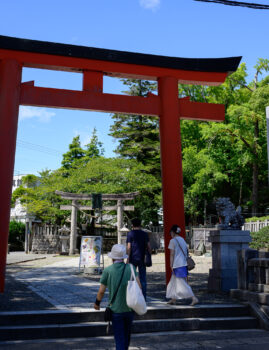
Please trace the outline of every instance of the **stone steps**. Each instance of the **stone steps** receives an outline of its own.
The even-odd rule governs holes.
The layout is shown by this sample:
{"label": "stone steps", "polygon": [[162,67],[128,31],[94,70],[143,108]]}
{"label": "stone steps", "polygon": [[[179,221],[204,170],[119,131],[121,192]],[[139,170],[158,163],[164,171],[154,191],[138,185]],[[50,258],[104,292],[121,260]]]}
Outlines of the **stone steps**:
{"label": "stone steps", "polygon": [[[140,317],[136,316],[133,326],[133,334],[146,333],[180,331],[224,330],[245,329],[254,329],[258,327],[258,322],[256,318],[250,316],[248,307],[240,305],[200,305],[197,307],[176,306],[174,307],[166,306],[155,308],[151,307],[146,315]],[[76,338],[81,337],[98,337],[106,335],[106,331],[107,323],[103,322],[103,312],[92,311],[84,312],[56,311],[19,312],[4,312],[0,313],[0,341],[17,340],[44,339]]]}

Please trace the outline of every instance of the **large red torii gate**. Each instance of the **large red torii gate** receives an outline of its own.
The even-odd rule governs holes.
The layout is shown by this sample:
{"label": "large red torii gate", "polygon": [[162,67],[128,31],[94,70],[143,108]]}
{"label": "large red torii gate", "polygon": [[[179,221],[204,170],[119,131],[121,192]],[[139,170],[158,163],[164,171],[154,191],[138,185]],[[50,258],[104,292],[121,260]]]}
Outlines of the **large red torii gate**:
{"label": "large red torii gate", "polygon": [[[224,82],[228,74],[236,70],[242,57],[236,57],[213,59],[188,59],[135,53],[78,46],[0,36],[0,190],[0,292],[4,291],[5,270],[9,227],[10,205],[12,187],[19,105],[87,110],[101,111],[105,112],[159,116],[163,195],[163,202],[167,279],[170,273],[168,247],[170,225],[177,223],[182,227],[183,233],[185,228],[180,129],[180,118],[214,121],[223,121],[225,114],[223,105],[192,102],[187,98],[178,99],[178,83],[210,85],[218,85]],[[22,67],[38,68],[83,73],[83,87],[81,91],[35,87],[33,82],[21,83]],[[158,95],[150,94],[146,97],[128,96],[103,93],[103,75],[121,78],[145,79],[158,81]]]}

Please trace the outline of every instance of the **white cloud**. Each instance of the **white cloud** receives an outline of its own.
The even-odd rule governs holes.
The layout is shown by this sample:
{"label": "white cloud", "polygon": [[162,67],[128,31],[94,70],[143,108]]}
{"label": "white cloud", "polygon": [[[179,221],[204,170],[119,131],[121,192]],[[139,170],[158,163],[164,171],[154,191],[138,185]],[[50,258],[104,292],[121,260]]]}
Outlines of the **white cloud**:
{"label": "white cloud", "polygon": [[45,123],[50,122],[51,118],[56,115],[56,113],[46,110],[48,109],[36,107],[20,106],[19,115],[20,120],[30,119],[32,118],[36,118],[41,122]]}
{"label": "white cloud", "polygon": [[146,9],[149,9],[154,11],[158,9],[160,6],[160,1],[162,0],[139,0],[140,6],[141,6]]}

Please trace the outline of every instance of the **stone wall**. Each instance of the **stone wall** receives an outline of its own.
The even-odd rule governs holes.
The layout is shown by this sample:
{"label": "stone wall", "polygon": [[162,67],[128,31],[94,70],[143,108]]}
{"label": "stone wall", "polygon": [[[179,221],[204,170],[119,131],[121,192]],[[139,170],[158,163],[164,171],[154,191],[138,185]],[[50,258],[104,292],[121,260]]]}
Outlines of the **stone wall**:
{"label": "stone wall", "polygon": [[60,226],[54,225],[46,225],[36,224],[34,223],[32,227],[31,247],[31,251],[34,253],[50,253],[54,254],[62,252],[61,251],[61,242],[59,236],[61,235],[57,232],[60,228]]}

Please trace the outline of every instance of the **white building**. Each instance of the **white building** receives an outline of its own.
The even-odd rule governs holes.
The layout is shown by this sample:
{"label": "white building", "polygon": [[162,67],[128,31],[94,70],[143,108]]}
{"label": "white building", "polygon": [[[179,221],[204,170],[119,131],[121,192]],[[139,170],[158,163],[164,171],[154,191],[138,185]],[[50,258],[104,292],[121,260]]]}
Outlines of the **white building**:
{"label": "white building", "polygon": [[[17,200],[16,201],[15,206],[16,207],[12,208],[11,207],[10,220],[14,220],[25,223],[26,221],[27,213],[26,209],[22,206],[19,199]],[[20,186],[22,185],[22,177],[26,175],[14,175],[13,177],[12,192]]]}

